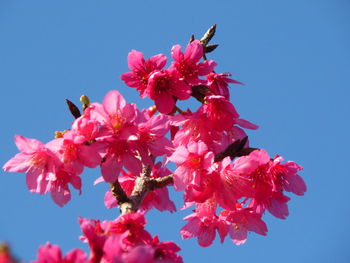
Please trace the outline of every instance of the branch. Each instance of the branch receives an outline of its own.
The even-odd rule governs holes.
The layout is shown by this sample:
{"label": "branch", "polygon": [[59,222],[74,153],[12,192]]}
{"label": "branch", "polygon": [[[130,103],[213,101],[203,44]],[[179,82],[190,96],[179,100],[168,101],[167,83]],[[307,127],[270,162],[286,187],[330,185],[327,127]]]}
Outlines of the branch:
{"label": "branch", "polygon": [[115,183],[110,184],[111,190],[117,201],[122,214],[130,213],[138,210],[141,205],[143,200],[147,193],[156,189],[165,187],[168,185],[173,184],[173,174],[164,177],[154,178],[150,178],[151,172],[151,166],[144,166],[143,170],[140,176],[136,178],[135,185],[130,197],[127,196],[125,192],[117,180]]}

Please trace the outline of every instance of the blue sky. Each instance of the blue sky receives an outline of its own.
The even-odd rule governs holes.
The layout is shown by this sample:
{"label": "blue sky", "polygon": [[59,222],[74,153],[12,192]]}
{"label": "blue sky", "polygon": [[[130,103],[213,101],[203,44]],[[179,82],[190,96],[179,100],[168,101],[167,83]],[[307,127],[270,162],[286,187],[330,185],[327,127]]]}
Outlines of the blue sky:
{"label": "blue sky", "polygon": [[[137,91],[125,86],[118,77],[127,70],[126,55],[132,48],[144,52],[147,57],[160,53],[168,55],[173,44],[185,45],[190,35],[201,36],[210,25],[217,23],[218,31],[214,41],[221,45],[210,57],[219,63],[218,72],[230,72],[246,86],[231,86],[232,100],[241,116],[259,125],[260,129],[249,133],[252,145],[267,149],[272,156],[277,152],[287,159],[296,161],[305,168],[300,174],[308,184],[308,191],[304,197],[293,196],[289,204],[290,216],[284,221],[266,215],[269,232],[266,238],[251,233],[246,244],[236,247],[228,238],[222,246],[217,240],[210,248],[200,248],[194,240],[181,240],[179,230],[184,223],[181,218],[191,211],[182,211],[176,214],[152,212],[148,215],[148,230],[153,234],[159,234],[161,240],[173,240],[180,245],[185,262],[257,262],[350,262],[349,238],[350,230],[349,187],[350,183],[349,160],[349,129],[350,15],[350,2],[346,0],[305,0],[283,1],[278,0],[222,1],[154,1],[30,0],[0,0],[0,75],[2,124],[0,130],[1,146],[0,163],[3,164],[18,152],[12,140],[16,133],[46,142],[52,139],[54,131],[68,128],[73,119],[66,110],[65,97],[77,103],[80,95],[86,94],[94,101],[101,101],[109,90],[118,89],[129,102],[136,102],[140,108],[149,106],[151,101],[139,99]],[[0,239],[9,242],[16,256],[26,262],[35,259],[38,246],[48,241],[60,245],[65,252],[75,247],[86,248],[77,238],[81,233],[77,220],[78,216],[90,218],[113,219],[119,213],[115,210],[107,210],[102,203],[106,185],[92,186],[92,182],[99,176],[99,169],[86,169],[83,175],[83,196],[74,193],[71,202],[64,208],[57,207],[48,196],[31,195],[25,187],[25,175],[0,172]],[[179,208],[182,204],[180,194],[173,194]]]}

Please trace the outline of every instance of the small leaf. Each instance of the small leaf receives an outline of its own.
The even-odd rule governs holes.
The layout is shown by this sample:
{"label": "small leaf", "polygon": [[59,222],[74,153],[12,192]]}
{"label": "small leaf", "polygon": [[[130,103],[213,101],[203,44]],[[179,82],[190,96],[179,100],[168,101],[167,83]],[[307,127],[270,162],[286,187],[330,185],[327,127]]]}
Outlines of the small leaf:
{"label": "small leaf", "polygon": [[189,43],[193,42],[195,40],[194,35],[195,34],[192,34],[189,40]]}
{"label": "small leaf", "polygon": [[205,48],[205,53],[209,53],[215,50],[219,45],[220,44],[209,44],[211,45],[207,45]]}
{"label": "small leaf", "polygon": [[79,108],[73,103],[70,100],[66,99],[66,102],[71,113],[76,119],[80,117],[81,115]]}

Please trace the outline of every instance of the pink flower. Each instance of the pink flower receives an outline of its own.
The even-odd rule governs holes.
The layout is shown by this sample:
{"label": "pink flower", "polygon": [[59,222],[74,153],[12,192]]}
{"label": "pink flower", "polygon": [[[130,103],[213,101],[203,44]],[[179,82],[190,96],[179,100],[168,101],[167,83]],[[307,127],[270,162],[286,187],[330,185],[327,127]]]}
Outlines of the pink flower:
{"label": "pink flower", "polygon": [[58,246],[47,243],[39,248],[37,258],[37,260],[30,262],[33,263],[87,263],[89,262],[86,257],[86,255],[82,250],[76,249],[73,250],[67,253],[66,257],[62,257],[62,253],[60,248]]}
{"label": "pink flower", "polygon": [[71,174],[78,175],[82,173],[84,168],[84,166],[80,159],[78,155],[79,153],[78,145],[75,145],[72,140],[66,140],[62,138],[58,138],[53,140],[48,143],[47,142],[47,147],[53,152],[55,153],[60,160],[63,165],[63,169],[67,172]]}
{"label": "pink flower", "polygon": [[288,161],[282,164],[283,158],[277,155],[270,164],[271,165],[268,172],[272,174],[273,177],[277,179],[278,190],[283,190],[294,193],[294,194],[302,196],[306,192],[307,188],[305,183],[301,177],[296,173],[303,169],[301,166],[292,161]]}
{"label": "pink flower", "polygon": [[189,98],[191,93],[191,89],[184,81],[180,79],[179,73],[171,68],[167,70],[158,71],[154,72],[150,77],[146,88],[144,94],[148,96],[155,101],[155,104],[159,112],[166,114],[170,113],[173,109],[175,105],[175,99],[184,100]]}
{"label": "pink flower", "polygon": [[189,221],[180,231],[182,238],[186,239],[188,238],[197,237],[198,243],[200,246],[205,247],[210,246],[214,240],[216,235],[216,231],[218,231],[222,243],[229,230],[229,226],[225,220],[221,220],[215,213],[216,208],[216,204],[214,200],[209,200],[202,204],[198,204],[194,213],[183,219]]}
{"label": "pink flower", "polygon": [[236,124],[244,128],[253,129],[257,129],[258,126],[247,121],[239,118],[239,115],[233,105],[226,99],[222,96],[212,95],[205,98],[205,103],[200,107],[198,111],[201,117],[205,119],[212,124],[213,129],[220,131],[227,131],[231,129],[235,123]]}
{"label": "pink flower", "polygon": [[214,129],[221,131],[226,130],[230,130],[234,124],[236,119],[238,119],[239,115],[232,104],[222,96],[217,96],[211,95],[213,96],[206,97],[206,103],[201,106],[198,110],[200,114],[205,115],[206,120],[211,124]]}
{"label": "pink flower", "polygon": [[221,186],[217,194],[218,201],[221,206],[227,209],[231,209],[235,208],[235,200],[245,197],[255,197],[255,186],[252,182],[250,175],[255,172],[259,165],[269,159],[263,159],[267,156],[260,156],[257,154],[250,153],[252,154],[238,158],[232,163],[229,157],[224,158],[219,165],[219,168],[218,168],[221,180]]}
{"label": "pink flower", "polygon": [[174,186],[177,191],[184,190],[190,185],[194,185],[200,189],[201,187],[201,182],[208,172],[208,170],[212,165],[214,156],[212,152],[210,152],[204,142],[201,141],[197,142],[190,142],[187,147],[182,146],[178,146],[175,151],[168,159],[168,160],[173,162],[177,164],[177,168],[174,173]]}
{"label": "pink flower", "polygon": [[184,54],[181,50],[181,46],[177,45],[173,46],[172,51],[171,49],[172,56],[175,61],[172,65],[181,75],[181,77],[185,79],[189,84],[194,85],[204,84],[197,76],[204,76],[208,74],[214,70],[214,68],[217,64],[211,60],[207,60],[202,63],[198,63],[202,57],[204,53],[203,52],[203,47],[199,40],[195,40],[188,44]]}
{"label": "pink flower", "polygon": [[104,98],[103,105],[96,103],[91,104],[88,109],[90,111],[91,119],[99,122],[101,126],[99,136],[96,140],[106,144],[106,154],[101,165],[102,176],[106,182],[115,182],[123,166],[134,174],[139,174],[141,171],[142,165],[137,152],[139,146],[137,142],[138,137],[137,136],[138,129],[135,120],[139,113],[134,104],[126,104],[124,99],[117,90],[109,92]]}
{"label": "pink flower", "polygon": [[235,211],[222,211],[221,216],[228,222],[232,223],[229,233],[232,241],[237,245],[242,244],[246,242],[248,232],[254,232],[261,235],[265,236],[268,230],[266,225],[264,221],[262,221],[260,214],[255,213],[249,209],[241,208]]}
{"label": "pink flower", "polygon": [[115,221],[104,221],[101,225],[99,221],[93,220],[80,219],[80,223],[85,236],[80,238],[90,245],[91,253],[89,262],[96,263],[160,263],[164,262],[175,263],[183,263],[182,258],[176,254],[180,249],[175,243],[168,241],[164,242],[160,242],[157,236],[153,238],[144,228],[146,221],[143,215],[139,213],[131,213],[119,216]]}
{"label": "pink flower", "polygon": [[89,261],[93,263],[99,263],[101,259],[103,256],[103,250],[105,243],[107,239],[106,230],[106,228],[109,223],[108,221],[105,221],[101,224],[99,220],[91,220],[80,218],[78,219],[82,231],[84,235],[79,238],[84,242],[88,243],[90,250],[90,257]]}
{"label": "pink flower", "polygon": [[34,139],[29,139],[22,136],[15,136],[15,142],[18,148],[21,152],[6,163],[3,168],[5,171],[12,172],[26,172],[26,180],[28,188],[32,193],[46,194],[46,193],[51,192],[51,196],[55,203],[60,206],[63,206],[70,200],[71,196],[70,190],[68,184],[72,184],[72,186],[81,192],[81,179],[74,173],[70,173],[64,170],[64,166],[54,152],[50,148],[50,144],[44,145],[40,142]]}
{"label": "pink flower", "polygon": [[284,159],[278,156],[272,160],[266,151],[262,149],[253,151],[249,155],[238,158],[232,164],[228,165],[229,160],[222,160],[222,166],[219,170],[223,187],[217,194],[219,204],[225,208],[232,209],[232,207],[227,207],[229,198],[239,199],[244,197],[250,199],[248,207],[258,214],[262,214],[267,209],[273,215],[284,220],[289,215],[287,203],[290,199],[282,193],[286,190],[301,195],[307,190],[302,178],[295,173],[303,168],[292,162],[288,162],[284,164],[279,163]]}
{"label": "pink flower", "polygon": [[177,254],[175,254],[181,250],[177,244],[171,241],[169,241],[159,242],[159,240],[158,236],[155,236],[152,241],[152,246],[154,249],[154,261],[151,262],[158,263],[166,263],[164,262],[171,263],[183,263],[182,257]]}
{"label": "pink flower", "polygon": [[161,114],[147,119],[147,121],[140,123],[138,127],[139,128],[138,135],[140,144],[143,145],[142,149],[143,149],[140,153],[145,161],[149,155],[158,156],[167,155],[171,154],[173,150],[173,146],[171,142],[165,136],[169,130],[169,116]]}
{"label": "pink flower", "polygon": [[192,141],[198,142],[199,141],[203,141],[210,149],[216,137],[219,138],[218,134],[212,133],[207,121],[205,118],[202,118],[202,115],[197,112],[193,113],[189,111],[181,114],[177,115],[172,122],[172,125],[177,126],[183,126],[176,133],[174,136],[173,143],[176,148],[181,145],[186,146]]}
{"label": "pink flower", "polygon": [[207,80],[206,84],[210,90],[213,96],[214,95],[219,95],[224,96],[228,101],[230,98],[230,94],[228,88],[228,83],[240,84],[244,84],[240,82],[229,78],[228,77],[232,75],[229,73],[211,73],[206,76]]}
{"label": "pink flower", "polygon": [[155,71],[159,71],[165,66],[167,59],[163,54],[159,54],[150,58],[147,60],[144,59],[144,55],[142,53],[135,50],[132,50],[128,55],[128,65],[131,72],[128,72],[121,75],[121,79],[130,87],[134,87],[139,91],[142,98],[146,96],[144,93],[147,86],[150,75]]}
{"label": "pink flower", "polygon": [[128,246],[134,246],[149,243],[152,239],[151,235],[147,232],[144,228],[146,221],[144,217],[141,213],[127,213],[129,214],[124,214],[118,217],[115,221],[111,221],[106,229],[106,232],[108,235],[113,234],[118,234],[129,233],[124,237],[123,243]]}
{"label": "pink flower", "polygon": [[55,178],[55,173],[59,164],[59,162],[57,158],[53,152],[49,150],[46,146],[39,141],[35,139],[29,139],[22,136],[17,135],[15,138],[15,143],[18,148],[21,152],[7,162],[3,167],[4,170],[8,172],[25,172],[27,185],[30,191],[42,194],[44,194],[50,191],[50,181],[46,178]]}

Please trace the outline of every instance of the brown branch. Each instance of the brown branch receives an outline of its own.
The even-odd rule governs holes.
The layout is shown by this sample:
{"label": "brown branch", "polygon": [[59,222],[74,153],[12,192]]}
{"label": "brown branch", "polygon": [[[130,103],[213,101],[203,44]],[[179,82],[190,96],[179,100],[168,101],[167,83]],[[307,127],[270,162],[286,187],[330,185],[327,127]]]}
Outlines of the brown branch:
{"label": "brown branch", "polygon": [[156,189],[165,187],[168,185],[173,184],[173,175],[169,175],[164,177],[154,178],[150,178],[151,172],[151,166],[144,166],[142,172],[140,176],[136,178],[135,185],[130,197],[127,196],[125,192],[122,188],[118,181],[110,184],[111,190],[118,203],[121,213],[124,214],[137,211],[141,205],[143,200],[147,193]]}
{"label": "brown branch", "polygon": [[119,181],[114,182],[116,183],[111,183],[110,185],[112,193],[116,198],[119,204],[120,203],[121,203],[129,201],[129,199],[125,192],[122,188],[119,182]]}

